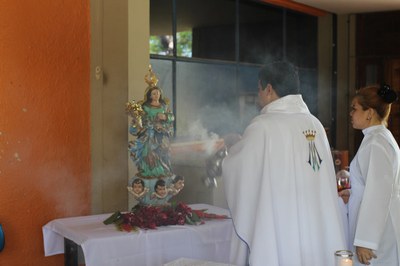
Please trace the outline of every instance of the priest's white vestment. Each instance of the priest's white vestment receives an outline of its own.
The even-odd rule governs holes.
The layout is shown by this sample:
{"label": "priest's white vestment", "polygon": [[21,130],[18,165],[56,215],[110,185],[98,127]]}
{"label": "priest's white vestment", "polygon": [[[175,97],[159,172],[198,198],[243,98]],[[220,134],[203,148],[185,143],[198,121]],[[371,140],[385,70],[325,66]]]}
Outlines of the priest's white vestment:
{"label": "priest's white vestment", "polygon": [[228,204],[232,217],[236,233],[232,238],[231,263],[236,265],[269,266],[334,266],[334,252],[346,248],[341,215],[338,206],[338,198],[336,180],[331,152],[325,130],[319,121],[311,114],[300,95],[288,95],[266,105],[246,129],[241,140],[231,147],[222,165],[223,180]]}
{"label": "priest's white vestment", "polygon": [[[364,137],[360,146],[355,156],[350,165],[350,175],[352,190],[349,202],[349,212],[350,240],[356,246],[360,246],[373,249],[378,258],[372,259],[370,266],[400,266],[400,260],[400,153],[398,145],[389,130],[384,125],[378,125],[367,128],[363,130]],[[362,265],[355,256],[354,261],[354,265]]]}

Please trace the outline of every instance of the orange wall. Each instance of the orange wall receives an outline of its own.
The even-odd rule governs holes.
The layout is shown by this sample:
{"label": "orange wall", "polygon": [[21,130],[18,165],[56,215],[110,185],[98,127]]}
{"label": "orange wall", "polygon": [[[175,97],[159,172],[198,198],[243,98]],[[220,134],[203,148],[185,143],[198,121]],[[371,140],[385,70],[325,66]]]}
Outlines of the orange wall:
{"label": "orange wall", "polygon": [[90,210],[90,84],[89,71],[90,67],[89,48],[90,39],[89,0],[0,0],[0,222],[5,230],[6,242],[5,248],[0,254],[0,265],[63,265],[63,255],[44,257],[42,226],[51,220],[56,218],[89,214]]}

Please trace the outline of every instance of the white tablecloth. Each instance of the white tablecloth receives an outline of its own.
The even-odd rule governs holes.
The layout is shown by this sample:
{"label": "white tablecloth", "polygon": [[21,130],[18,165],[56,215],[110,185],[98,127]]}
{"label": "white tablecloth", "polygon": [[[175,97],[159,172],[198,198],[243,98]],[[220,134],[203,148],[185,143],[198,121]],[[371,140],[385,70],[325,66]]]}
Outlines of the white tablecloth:
{"label": "white tablecloth", "polygon": [[215,262],[203,261],[191,259],[183,258],[181,258],[179,259],[163,265],[164,266],[232,266],[231,264],[219,263]]}
{"label": "white tablecloth", "polygon": [[[57,219],[48,223],[42,228],[44,241],[45,256],[49,256],[64,253],[64,238],[68,238],[81,246],[87,266],[119,266],[130,265],[147,266],[162,265],[180,258],[186,258],[225,263],[229,262],[230,241],[233,230],[231,219],[215,220],[207,220],[204,225],[163,226],[153,230],[141,230],[137,232],[119,232],[114,225],[104,225],[103,221],[112,214],[97,215]],[[207,209],[209,213],[223,214],[228,215],[228,210],[205,204],[192,204],[191,209]]]}

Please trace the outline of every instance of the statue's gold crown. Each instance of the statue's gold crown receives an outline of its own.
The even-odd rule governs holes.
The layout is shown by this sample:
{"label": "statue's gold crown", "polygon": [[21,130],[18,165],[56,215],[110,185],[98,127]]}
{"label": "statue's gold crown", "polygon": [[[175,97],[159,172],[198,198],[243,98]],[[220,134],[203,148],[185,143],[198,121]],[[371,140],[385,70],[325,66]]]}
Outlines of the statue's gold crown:
{"label": "statue's gold crown", "polygon": [[307,131],[303,131],[303,133],[308,141],[313,141],[315,139],[316,131],[312,130],[305,130]]}
{"label": "statue's gold crown", "polygon": [[152,69],[152,67],[153,66],[149,65],[148,73],[146,74],[144,80],[145,78],[145,82],[151,87],[153,87],[157,86],[158,80],[157,76],[155,74]]}

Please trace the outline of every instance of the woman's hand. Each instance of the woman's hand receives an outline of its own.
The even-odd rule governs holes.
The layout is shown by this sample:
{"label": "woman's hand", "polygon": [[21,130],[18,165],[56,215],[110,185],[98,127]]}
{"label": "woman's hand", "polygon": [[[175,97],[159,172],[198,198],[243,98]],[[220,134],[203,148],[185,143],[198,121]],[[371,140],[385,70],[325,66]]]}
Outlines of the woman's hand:
{"label": "woman's hand", "polygon": [[369,262],[372,258],[376,258],[376,256],[372,250],[372,249],[356,246],[356,250],[357,258],[361,264],[370,265],[370,262]]}

